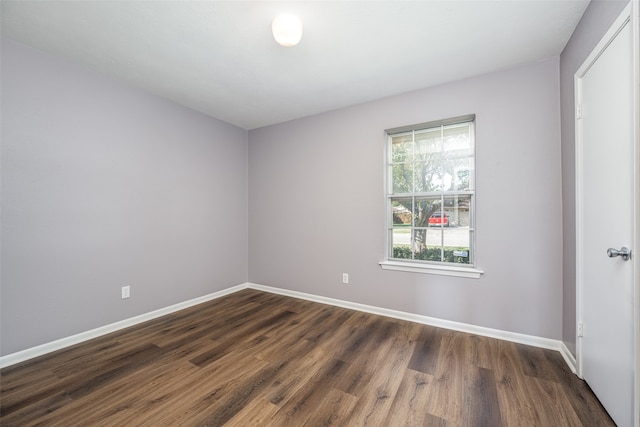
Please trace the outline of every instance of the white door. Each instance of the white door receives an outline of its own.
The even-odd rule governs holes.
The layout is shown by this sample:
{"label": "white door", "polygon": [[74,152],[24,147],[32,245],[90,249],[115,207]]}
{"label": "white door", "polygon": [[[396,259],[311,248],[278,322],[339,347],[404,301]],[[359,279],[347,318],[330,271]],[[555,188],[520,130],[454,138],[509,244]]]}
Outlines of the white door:
{"label": "white door", "polygon": [[[579,371],[619,427],[630,427],[634,425],[634,409],[637,399],[634,395],[635,374],[634,257],[640,255],[639,248],[634,247],[635,183],[634,115],[633,38],[632,25],[628,17],[619,19],[576,75],[577,119],[577,184],[578,202],[577,211],[578,289],[578,355]],[[620,253],[623,247],[633,252],[630,258]]]}

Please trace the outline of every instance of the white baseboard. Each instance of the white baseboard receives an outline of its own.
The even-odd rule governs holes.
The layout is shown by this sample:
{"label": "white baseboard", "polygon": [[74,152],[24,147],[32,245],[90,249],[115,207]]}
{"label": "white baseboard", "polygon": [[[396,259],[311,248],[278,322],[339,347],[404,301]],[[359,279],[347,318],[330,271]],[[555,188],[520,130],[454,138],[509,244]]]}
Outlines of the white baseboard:
{"label": "white baseboard", "polygon": [[562,342],[559,350],[563,358],[573,373],[579,376],[577,372],[577,362],[575,357],[570,351],[564,342]]}
{"label": "white baseboard", "polygon": [[[331,305],[379,315],[447,329],[509,341],[562,352],[561,349],[564,345],[562,341],[495,329],[425,316],[357,303],[278,288],[251,283],[247,286],[252,289],[288,296]],[[567,348],[567,354],[570,354]]]}
{"label": "white baseboard", "polygon": [[0,357],[0,369],[9,366],[73,345],[114,332],[144,322],[199,304],[245,289],[249,286],[245,283],[200,297],[166,307],[134,317],[120,321],[64,338]]}
{"label": "white baseboard", "polygon": [[117,322],[61,339],[4,356],[0,357],[0,369],[9,366],[101,336],[199,304],[231,294],[247,288],[355,310],[442,328],[520,343],[537,347],[559,351],[572,371],[576,373],[576,360],[562,341],[489,328],[383,308],[305,293],[251,283],[245,283],[200,297]]}

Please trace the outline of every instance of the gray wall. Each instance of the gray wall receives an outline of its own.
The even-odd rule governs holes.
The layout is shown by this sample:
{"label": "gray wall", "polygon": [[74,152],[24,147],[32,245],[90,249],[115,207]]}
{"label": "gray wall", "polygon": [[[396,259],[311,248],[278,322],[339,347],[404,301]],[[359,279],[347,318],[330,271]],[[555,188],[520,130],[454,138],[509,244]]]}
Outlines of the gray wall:
{"label": "gray wall", "polygon": [[560,57],[561,101],[561,128],[562,154],[563,240],[563,333],[562,338],[570,351],[575,355],[576,343],[576,288],[575,201],[575,135],[574,112],[574,76],[576,72],[627,4],[627,0],[621,1],[609,0],[605,1],[593,0],[590,4]]}
{"label": "gray wall", "polygon": [[[516,68],[256,130],[249,132],[249,278],[251,282],[492,328],[560,340],[562,333],[562,259],[559,82],[559,57]],[[384,257],[384,234],[383,157],[385,142],[384,129],[474,113],[477,117],[477,264],[485,273],[481,279],[468,279],[382,270],[378,264]],[[344,285],[340,282],[343,271],[350,274],[351,284]]]}
{"label": "gray wall", "polygon": [[[112,81],[105,77],[4,39],[2,43],[2,197],[1,354],[7,354],[247,282],[247,131]],[[120,300],[120,286],[131,285],[131,299]]]}

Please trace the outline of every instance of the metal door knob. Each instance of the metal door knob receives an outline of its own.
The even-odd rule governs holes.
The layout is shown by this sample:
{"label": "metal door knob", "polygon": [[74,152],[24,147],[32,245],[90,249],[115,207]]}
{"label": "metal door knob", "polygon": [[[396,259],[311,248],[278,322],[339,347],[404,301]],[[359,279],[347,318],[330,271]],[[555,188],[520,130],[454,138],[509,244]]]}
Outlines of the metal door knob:
{"label": "metal door knob", "polygon": [[612,258],[620,256],[624,260],[626,261],[630,259],[631,255],[631,250],[625,247],[623,247],[619,250],[617,250],[613,248],[609,248],[607,251],[607,255]]}

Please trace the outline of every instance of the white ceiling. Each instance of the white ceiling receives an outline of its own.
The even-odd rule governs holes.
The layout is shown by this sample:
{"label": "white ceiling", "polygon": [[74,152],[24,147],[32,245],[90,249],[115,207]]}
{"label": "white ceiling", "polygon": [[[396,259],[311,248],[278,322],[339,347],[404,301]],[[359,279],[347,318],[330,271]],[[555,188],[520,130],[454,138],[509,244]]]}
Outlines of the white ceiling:
{"label": "white ceiling", "polygon": [[[540,0],[306,1],[19,1],[1,0],[2,34],[15,40],[66,58],[242,128],[251,129],[498,70],[560,54],[588,4],[588,0]],[[299,46],[288,48],[277,45],[270,34],[271,20],[282,11],[298,14],[304,22],[304,34]]]}

